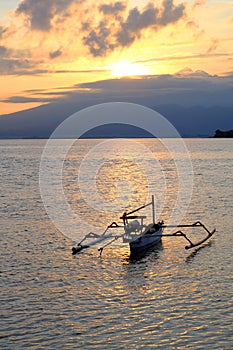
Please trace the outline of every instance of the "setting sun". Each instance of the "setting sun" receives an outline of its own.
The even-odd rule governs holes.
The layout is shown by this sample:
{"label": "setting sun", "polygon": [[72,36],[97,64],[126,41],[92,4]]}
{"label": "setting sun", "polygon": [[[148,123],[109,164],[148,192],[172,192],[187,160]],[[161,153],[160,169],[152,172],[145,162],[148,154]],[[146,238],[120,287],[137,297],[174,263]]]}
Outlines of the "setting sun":
{"label": "setting sun", "polygon": [[109,65],[110,70],[111,68],[112,74],[111,72],[112,75],[117,77],[132,76],[137,76],[150,74],[146,68],[139,64],[127,62],[128,61],[121,61],[123,62],[114,63]]}

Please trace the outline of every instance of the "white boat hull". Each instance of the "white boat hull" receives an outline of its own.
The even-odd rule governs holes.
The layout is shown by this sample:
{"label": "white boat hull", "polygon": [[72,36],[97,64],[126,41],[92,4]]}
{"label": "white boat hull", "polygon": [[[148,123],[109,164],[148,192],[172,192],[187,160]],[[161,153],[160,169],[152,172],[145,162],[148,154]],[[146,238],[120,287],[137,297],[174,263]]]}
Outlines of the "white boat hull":
{"label": "white boat hull", "polygon": [[[135,240],[129,243],[131,253],[139,253],[147,249],[156,245],[161,242],[161,240],[163,228],[158,226],[157,224],[153,225],[153,224],[148,226],[149,229],[146,229],[144,234],[139,237]],[[155,226],[156,228],[155,232],[151,233],[150,230],[154,228]]]}

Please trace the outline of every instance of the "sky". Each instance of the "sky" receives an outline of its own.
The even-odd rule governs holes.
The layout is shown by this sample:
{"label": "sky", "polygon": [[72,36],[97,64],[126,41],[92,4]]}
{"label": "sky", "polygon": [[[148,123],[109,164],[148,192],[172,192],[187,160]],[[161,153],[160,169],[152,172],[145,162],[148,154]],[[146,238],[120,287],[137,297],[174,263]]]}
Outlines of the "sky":
{"label": "sky", "polygon": [[0,116],[46,104],[60,98],[80,85],[86,93],[92,89],[91,82],[134,77],[145,80],[154,76],[179,75],[195,79],[197,75],[203,79],[218,77],[222,84],[226,80],[228,85],[233,75],[233,0],[139,0],[135,1],[81,0],[0,0]]}

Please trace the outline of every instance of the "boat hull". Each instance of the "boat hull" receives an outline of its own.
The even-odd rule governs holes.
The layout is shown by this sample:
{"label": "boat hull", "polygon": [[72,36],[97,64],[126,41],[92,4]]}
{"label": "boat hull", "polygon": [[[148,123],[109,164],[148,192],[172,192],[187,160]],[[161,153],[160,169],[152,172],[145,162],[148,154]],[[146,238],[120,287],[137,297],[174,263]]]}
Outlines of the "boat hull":
{"label": "boat hull", "polygon": [[135,240],[129,243],[131,253],[139,253],[156,245],[160,243],[161,241],[163,228],[161,227],[153,233],[146,233]]}

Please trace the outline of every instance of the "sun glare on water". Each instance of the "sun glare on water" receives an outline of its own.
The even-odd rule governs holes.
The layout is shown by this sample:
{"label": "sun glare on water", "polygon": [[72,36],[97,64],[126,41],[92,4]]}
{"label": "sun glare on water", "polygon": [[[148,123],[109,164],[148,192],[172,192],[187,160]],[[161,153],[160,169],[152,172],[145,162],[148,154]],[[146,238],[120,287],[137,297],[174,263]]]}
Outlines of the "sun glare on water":
{"label": "sun glare on water", "polygon": [[145,75],[149,74],[146,68],[139,64],[127,62],[128,61],[124,61],[122,62],[114,63],[109,65],[109,67],[111,71],[112,76],[118,77],[135,76]]}

